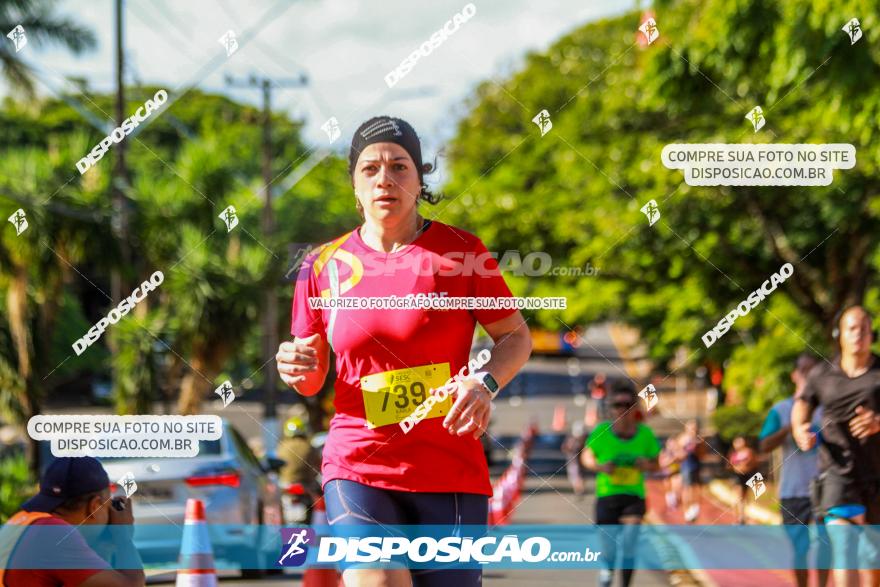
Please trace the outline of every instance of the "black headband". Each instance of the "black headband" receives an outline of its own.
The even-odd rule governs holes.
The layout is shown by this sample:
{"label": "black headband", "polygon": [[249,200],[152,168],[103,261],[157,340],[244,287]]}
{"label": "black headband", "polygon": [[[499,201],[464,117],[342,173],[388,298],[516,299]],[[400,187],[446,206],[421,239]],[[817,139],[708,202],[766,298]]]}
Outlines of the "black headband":
{"label": "black headband", "polygon": [[421,183],[423,175],[420,141],[415,131],[411,125],[402,119],[386,116],[380,116],[369,119],[360,126],[354,134],[351,145],[349,157],[349,172],[352,177],[358,159],[363,150],[370,144],[382,142],[389,142],[397,144],[404,148],[412,159],[416,167]]}

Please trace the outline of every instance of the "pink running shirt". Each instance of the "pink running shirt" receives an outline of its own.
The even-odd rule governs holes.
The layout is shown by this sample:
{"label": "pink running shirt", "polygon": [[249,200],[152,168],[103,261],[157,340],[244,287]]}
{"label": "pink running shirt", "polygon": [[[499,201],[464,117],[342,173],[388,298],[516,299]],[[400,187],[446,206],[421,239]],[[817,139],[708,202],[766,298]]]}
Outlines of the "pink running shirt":
{"label": "pink running shirt", "polygon": [[[338,308],[333,316],[331,342],[336,356],[335,411],[323,453],[322,480],[345,479],[380,488],[416,492],[458,492],[492,495],[487,466],[480,441],[469,435],[455,436],[442,428],[443,417],[423,419],[405,434],[397,423],[368,428],[361,377],[387,371],[448,363],[451,376],[467,364],[476,324],[491,324],[516,312],[512,309],[484,310],[362,309]],[[334,281],[340,296],[380,297],[423,293],[453,297],[513,297],[494,260],[478,237],[460,229],[435,221],[411,244],[391,254],[373,250],[362,241],[359,228],[317,249],[303,263],[294,292],[291,334],[302,339],[317,333],[326,340],[332,310],[309,308],[308,297],[328,296]],[[331,279],[331,264],[336,268],[336,279]]]}

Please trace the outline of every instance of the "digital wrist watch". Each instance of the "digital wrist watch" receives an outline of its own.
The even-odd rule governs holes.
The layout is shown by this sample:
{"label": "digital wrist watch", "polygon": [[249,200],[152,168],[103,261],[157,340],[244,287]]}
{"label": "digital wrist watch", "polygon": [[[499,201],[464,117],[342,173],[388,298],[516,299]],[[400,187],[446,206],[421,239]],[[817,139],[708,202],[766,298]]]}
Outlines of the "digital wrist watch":
{"label": "digital wrist watch", "polygon": [[491,374],[487,371],[481,371],[473,374],[473,378],[475,379],[490,392],[491,399],[495,399],[499,392],[500,388],[497,382]]}

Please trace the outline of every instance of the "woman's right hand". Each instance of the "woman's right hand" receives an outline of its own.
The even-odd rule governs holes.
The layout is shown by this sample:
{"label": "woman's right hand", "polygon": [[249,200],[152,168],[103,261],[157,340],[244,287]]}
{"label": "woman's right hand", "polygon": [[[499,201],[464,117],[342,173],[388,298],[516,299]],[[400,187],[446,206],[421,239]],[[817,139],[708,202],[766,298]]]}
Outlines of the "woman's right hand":
{"label": "woman's right hand", "polygon": [[295,385],[306,380],[306,374],[316,372],[318,368],[318,344],[320,338],[318,333],[295,342],[282,342],[276,355],[277,368],[281,379],[288,387],[295,389]]}

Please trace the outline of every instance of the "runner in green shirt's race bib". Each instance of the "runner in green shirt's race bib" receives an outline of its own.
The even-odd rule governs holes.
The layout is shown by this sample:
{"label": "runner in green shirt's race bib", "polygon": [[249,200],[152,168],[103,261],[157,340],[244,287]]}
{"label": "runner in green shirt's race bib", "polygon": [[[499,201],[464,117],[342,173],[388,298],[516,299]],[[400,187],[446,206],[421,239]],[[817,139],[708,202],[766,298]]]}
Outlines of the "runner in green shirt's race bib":
{"label": "runner in green shirt's race bib", "polygon": [[644,424],[638,424],[636,433],[631,439],[623,439],[617,436],[611,428],[611,422],[602,422],[596,426],[586,442],[586,447],[592,450],[599,464],[611,462],[616,465],[613,473],[596,472],[596,498],[624,494],[634,495],[645,498],[644,473],[634,465],[638,458],[653,459],[659,455],[661,447],[652,430]]}

